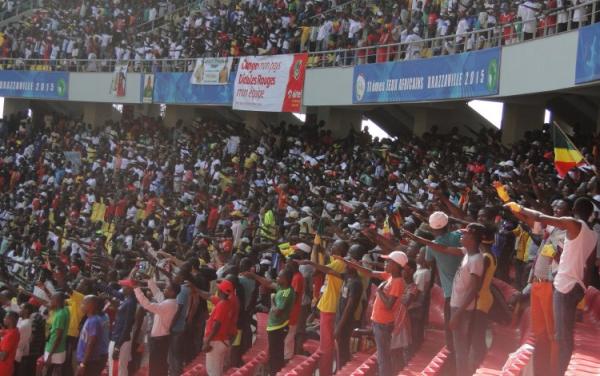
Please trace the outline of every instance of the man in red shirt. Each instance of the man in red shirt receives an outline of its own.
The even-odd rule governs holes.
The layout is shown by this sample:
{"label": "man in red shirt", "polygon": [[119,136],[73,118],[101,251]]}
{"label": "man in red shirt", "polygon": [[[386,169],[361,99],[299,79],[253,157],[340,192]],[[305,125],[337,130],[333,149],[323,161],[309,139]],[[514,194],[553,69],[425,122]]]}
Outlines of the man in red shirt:
{"label": "man in red shirt", "polygon": [[16,352],[20,337],[18,329],[16,327],[18,319],[18,313],[9,310],[4,319],[4,326],[7,328],[1,332],[0,349],[0,375],[12,375],[13,373]]}
{"label": "man in red shirt", "polygon": [[299,271],[299,265],[292,260],[297,259],[301,259],[292,255],[285,267],[290,271],[293,276],[291,282],[291,286],[295,294],[295,299],[290,314],[288,327],[289,327],[284,344],[284,358],[286,361],[292,358],[294,354],[294,349],[298,320],[300,314],[302,299],[304,295],[304,278]]}
{"label": "man in red shirt", "polygon": [[[206,368],[209,376],[222,376],[231,340],[237,333],[237,315],[238,311],[237,300],[235,296],[235,288],[232,282],[228,280],[223,280],[217,285],[218,291],[218,297],[210,297],[210,299],[215,306],[206,324],[205,337],[203,351],[206,352]],[[207,298],[203,292],[200,297]]]}

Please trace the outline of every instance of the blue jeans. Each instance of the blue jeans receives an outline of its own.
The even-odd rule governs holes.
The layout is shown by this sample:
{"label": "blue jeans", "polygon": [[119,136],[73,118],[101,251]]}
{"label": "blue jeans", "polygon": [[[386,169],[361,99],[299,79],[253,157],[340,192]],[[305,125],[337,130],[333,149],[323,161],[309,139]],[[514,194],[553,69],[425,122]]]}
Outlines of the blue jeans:
{"label": "blue jeans", "polygon": [[[475,371],[469,361],[469,355],[471,347],[471,328],[473,313],[473,311],[464,311],[461,316],[457,326],[452,333],[453,337],[456,373],[458,375],[472,375]],[[451,307],[452,316],[456,315],[457,308]]]}
{"label": "blue jeans", "polygon": [[488,324],[488,314],[476,309],[473,313],[471,328],[471,344],[469,356],[470,369],[476,370],[482,362],[487,352],[486,335]]}
{"label": "blue jeans", "polygon": [[391,338],[393,327],[393,323],[387,324],[381,324],[373,322],[372,327],[377,349],[377,357],[379,376],[392,376],[392,362],[390,349],[391,345]]}
{"label": "blue jeans", "polygon": [[555,289],[553,293],[553,307],[556,339],[559,352],[558,367],[559,365],[559,375],[564,375],[570,361],[573,350],[574,340],[573,341],[574,328],[576,317],[576,308],[578,304],[584,296],[584,289],[577,283],[568,293],[564,294]]}

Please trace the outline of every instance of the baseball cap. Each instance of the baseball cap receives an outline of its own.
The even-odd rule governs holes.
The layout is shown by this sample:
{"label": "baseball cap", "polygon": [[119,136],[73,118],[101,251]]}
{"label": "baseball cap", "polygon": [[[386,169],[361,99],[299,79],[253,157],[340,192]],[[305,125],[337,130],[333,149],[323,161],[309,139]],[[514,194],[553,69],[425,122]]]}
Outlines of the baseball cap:
{"label": "baseball cap", "polygon": [[33,295],[28,301],[28,303],[34,306],[39,308],[42,304],[42,302],[35,297]]}
{"label": "baseball cap", "polygon": [[125,287],[134,288],[137,286],[135,281],[130,279],[123,279],[125,280],[121,280],[117,283],[121,286]]}
{"label": "baseball cap", "polygon": [[444,212],[438,211],[433,213],[432,213],[429,218],[429,225],[432,229],[437,230],[441,229],[447,226],[448,222],[448,216]]}
{"label": "baseball cap", "polygon": [[305,243],[298,243],[293,246],[294,249],[302,251],[306,253],[310,253],[311,251],[311,246]]}
{"label": "baseball cap", "polygon": [[394,251],[387,255],[380,256],[384,259],[390,259],[402,267],[403,267],[407,264],[408,260],[407,256],[404,252],[400,251]]}
{"label": "baseball cap", "polygon": [[227,295],[231,295],[232,294],[234,290],[234,286],[232,282],[228,280],[222,280],[217,286],[217,287],[219,290]]}

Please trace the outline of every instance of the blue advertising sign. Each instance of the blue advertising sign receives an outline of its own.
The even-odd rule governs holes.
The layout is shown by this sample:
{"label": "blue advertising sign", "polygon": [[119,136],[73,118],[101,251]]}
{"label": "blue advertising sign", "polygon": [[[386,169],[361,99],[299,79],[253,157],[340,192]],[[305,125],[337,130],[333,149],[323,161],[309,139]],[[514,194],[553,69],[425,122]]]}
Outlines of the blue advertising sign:
{"label": "blue advertising sign", "polygon": [[227,85],[199,85],[190,83],[192,72],[187,73],[155,73],[153,102],[167,104],[194,104],[217,105],[231,105],[232,102],[235,74],[231,74]]}
{"label": "blue advertising sign", "polygon": [[353,104],[371,103],[408,102],[479,97],[498,94],[499,90],[500,58],[500,48],[492,48],[484,50],[453,55],[435,57],[427,59],[360,65],[354,67],[353,98]]}
{"label": "blue advertising sign", "polygon": [[575,83],[578,84],[600,79],[600,24],[592,24],[592,25],[580,28],[578,32],[578,42],[575,77]]}
{"label": "blue advertising sign", "polygon": [[47,99],[68,100],[69,72],[26,71],[0,71],[0,97],[40,98]]}

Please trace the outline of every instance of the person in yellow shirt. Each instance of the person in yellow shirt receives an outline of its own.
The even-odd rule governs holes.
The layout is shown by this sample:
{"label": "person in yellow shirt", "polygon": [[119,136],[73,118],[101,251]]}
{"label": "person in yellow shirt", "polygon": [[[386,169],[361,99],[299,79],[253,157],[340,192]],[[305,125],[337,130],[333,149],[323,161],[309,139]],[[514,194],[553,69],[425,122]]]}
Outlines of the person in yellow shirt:
{"label": "person in yellow shirt", "polygon": [[474,365],[479,366],[483,360],[487,352],[486,339],[486,334],[488,326],[488,314],[494,302],[494,298],[490,288],[497,266],[497,261],[495,256],[486,248],[483,247],[479,249],[483,256],[484,262],[484,269],[483,278],[476,303],[476,307],[471,324],[472,340],[471,348],[470,352],[471,360]]}
{"label": "person in yellow shirt", "polygon": [[301,31],[300,44],[300,51],[302,52],[306,51],[307,47],[307,45],[310,35],[311,30],[311,26],[310,26],[306,24],[301,27],[302,33]]}
{"label": "person in yellow shirt", "polygon": [[69,312],[69,321],[67,335],[66,359],[65,363],[66,367],[72,367],[72,360],[76,350],[79,338],[80,324],[84,316],[82,306],[84,298],[89,289],[86,280],[82,280],[76,288],[76,289],[72,291],[70,297],[65,302],[67,308]]}
{"label": "person in yellow shirt", "polygon": [[515,245],[515,286],[518,290],[522,290],[527,283],[528,273],[529,275],[527,266],[529,262],[529,250],[532,240],[529,233],[522,224],[521,224],[512,231],[516,238]]}
{"label": "person in yellow shirt", "polygon": [[[323,286],[323,292],[317,306],[320,312],[320,348],[323,353],[320,360],[319,373],[322,376],[330,376],[332,372],[335,343],[334,334],[336,312],[341,294],[341,290],[343,282],[342,275],[345,271],[346,267],[343,261],[336,259],[332,259],[328,265],[320,265],[314,262],[307,260],[301,260],[297,262],[303,265],[312,265],[318,271],[326,274],[325,282]],[[332,244],[329,254],[344,257],[345,257],[349,247],[346,241],[338,240]]]}

